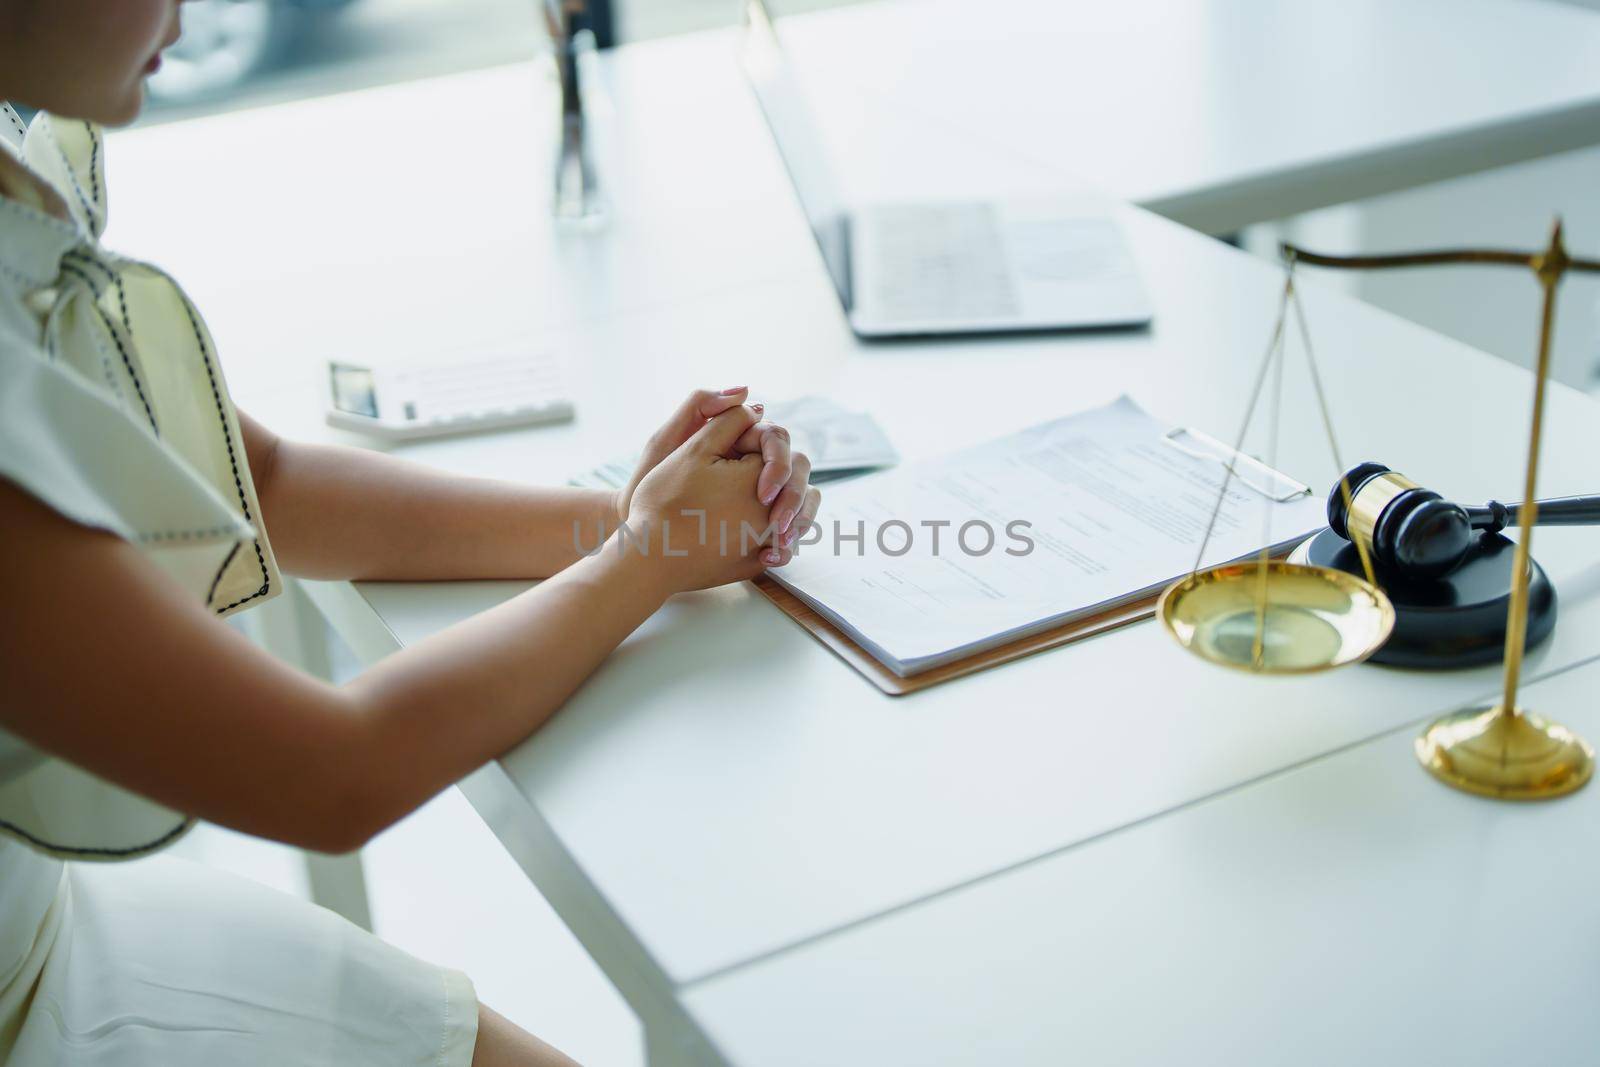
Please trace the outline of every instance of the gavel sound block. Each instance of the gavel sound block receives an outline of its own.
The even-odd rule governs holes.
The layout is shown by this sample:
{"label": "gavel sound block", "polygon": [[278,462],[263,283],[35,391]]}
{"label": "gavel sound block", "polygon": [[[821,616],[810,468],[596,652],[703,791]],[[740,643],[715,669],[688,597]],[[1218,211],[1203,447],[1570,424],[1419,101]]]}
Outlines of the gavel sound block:
{"label": "gavel sound block", "polygon": [[[1519,522],[1521,505],[1492,502],[1480,507],[1462,507],[1377,463],[1364,463],[1346,474],[1352,499],[1348,510],[1337,484],[1328,500],[1329,529],[1313,538],[1303,549],[1307,562],[1363,575],[1360,559],[1352,538],[1361,538],[1370,550],[1377,579],[1394,604],[1397,617],[1392,637],[1372,660],[1407,667],[1446,668],[1498,662],[1503,656],[1515,547],[1500,531]],[[1556,622],[1557,602],[1553,586],[1537,563],[1532,561],[1526,647],[1534,647],[1549,636]],[[1539,501],[1536,512],[1537,525],[1600,525],[1600,496],[1582,496]]]}

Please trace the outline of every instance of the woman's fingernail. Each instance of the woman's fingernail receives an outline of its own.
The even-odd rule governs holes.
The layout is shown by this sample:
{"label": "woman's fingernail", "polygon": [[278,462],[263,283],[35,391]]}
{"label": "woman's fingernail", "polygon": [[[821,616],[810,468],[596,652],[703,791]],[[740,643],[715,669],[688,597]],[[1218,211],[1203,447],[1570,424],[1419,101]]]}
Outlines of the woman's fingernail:
{"label": "woman's fingernail", "polygon": [[763,561],[770,565],[775,565],[780,561],[781,557],[779,553],[775,551],[769,551],[763,554]]}
{"label": "woman's fingernail", "polygon": [[764,414],[764,404],[761,402],[755,402],[749,405],[758,418]]}
{"label": "woman's fingernail", "polygon": [[736,386],[721,390],[719,395],[726,396],[731,396],[741,392],[747,391],[748,386]]}
{"label": "woman's fingernail", "polygon": [[761,504],[770,506],[780,491],[781,486],[775,485],[761,493]]}
{"label": "woman's fingernail", "polygon": [[789,532],[790,526],[795,516],[795,512],[791,509],[786,508],[774,516],[774,522],[777,529],[780,534],[785,534]]}
{"label": "woman's fingernail", "polygon": [[785,548],[792,546],[796,540],[800,532],[798,527],[790,527],[783,537],[782,543]]}

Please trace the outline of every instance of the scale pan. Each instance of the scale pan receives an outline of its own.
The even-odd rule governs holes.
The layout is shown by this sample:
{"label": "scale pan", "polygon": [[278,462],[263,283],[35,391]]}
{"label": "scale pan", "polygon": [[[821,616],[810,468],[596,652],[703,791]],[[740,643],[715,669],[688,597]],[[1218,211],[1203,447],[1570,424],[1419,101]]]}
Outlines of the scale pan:
{"label": "scale pan", "polygon": [[[1395,624],[1394,606],[1380,589],[1355,576],[1339,570],[1277,561],[1266,563],[1251,561],[1223,565],[1187,576],[1166,589],[1156,611],[1167,630],[1184,648],[1216,664],[1260,674],[1306,674],[1363,661],[1385,643]],[[1258,655],[1256,639],[1259,621],[1262,638]],[[1259,611],[1265,582],[1265,612]]]}

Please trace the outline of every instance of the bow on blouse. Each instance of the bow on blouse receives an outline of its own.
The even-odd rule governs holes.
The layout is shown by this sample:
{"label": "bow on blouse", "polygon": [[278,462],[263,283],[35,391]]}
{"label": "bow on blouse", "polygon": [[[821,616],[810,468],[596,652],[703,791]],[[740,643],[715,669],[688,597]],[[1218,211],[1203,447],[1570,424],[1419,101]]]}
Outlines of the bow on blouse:
{"label": "bow on blouse", "polygon": [[[136,465],[131,457],[119,459],[120,477],[137,486],[154,482],[165,507],[135,523],[133,537],[151,550],[230,546],[220,565],[212,557],[201,593],[210,609],[226,615],[277,594],[281,583],[266,534],[237,419],[208,329],[183,290],[159,268],[107,252],[98,242],[107,220],[103,138],[92,124],[40,114],[29,127],[20,152],[25,163],[60,194],[77,225],[69,247],[60,254],[56,278],[32,297],[42,316],[42,344],[49,360],[66,366],[102,388],[124,415],[154,438],[162,455]],[[188,578],[199,564],[190,558],[178,569]]]}
{"label": "bow on blouse", "polygon": [[[63,255],[55,288],[56,296],[45,317],[43,334],[46,351],[52,360],[66,359],[65,354],[92,356],[94,377],[102,381],[128,415],[147,423],[152,433],[160,437],[160,427],[153,408],[137,344],[132,337],[126,305],[126,287],[117,268],[86,241]],[[115,313],[106,311],[108,303],[116,308]],[[89,372],[90,368],[78,366],[80,372]]]}
{"label": "bow on blouse", "polygon": [[[221,615],[244,609],[276,593],[281,583],[265,533],[237,419],[206,325],[176,283],[154,267],[110,254],[98,244],[106,218],[102,139],[90,124],[39,115],[23,134],[14,112],[0,104],[0,139],[12,143],[30,170],[56,193],[34,183],[0,198],[0,475],[74,522],[112,532],[138,546],[172,581]],[[50,854],[80,860],[122,860],[164,847],[187,829],[193,820],[0,733],[0,832]],[[214,702],[209,696],[192,709],[200,715]],[[65,202],[71,223],[51,212]]]}

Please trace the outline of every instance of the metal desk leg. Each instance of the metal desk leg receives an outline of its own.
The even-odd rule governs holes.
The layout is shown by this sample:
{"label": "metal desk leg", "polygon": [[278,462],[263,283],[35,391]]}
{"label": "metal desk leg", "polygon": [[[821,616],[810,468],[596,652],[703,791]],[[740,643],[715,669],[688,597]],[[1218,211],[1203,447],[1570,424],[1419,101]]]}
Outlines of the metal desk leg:
{"label": "metal desk leg", "polygon": [[698,1057],[672,1038],[676,1035],[664,1033],[658,1028],[647,1025],[643,1028],[646,1067],[700,1067],[721,1062],[714,1058],[708,1059]]}
{"label": "metal desk leg", "polygon": [[365,930],[372,931],[369,900],[361,855],[359,851],[338,856],[306,851],[304,855],[312,901],[332,911]]}

